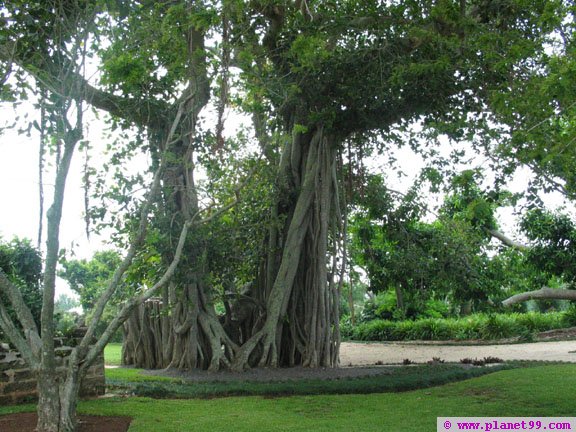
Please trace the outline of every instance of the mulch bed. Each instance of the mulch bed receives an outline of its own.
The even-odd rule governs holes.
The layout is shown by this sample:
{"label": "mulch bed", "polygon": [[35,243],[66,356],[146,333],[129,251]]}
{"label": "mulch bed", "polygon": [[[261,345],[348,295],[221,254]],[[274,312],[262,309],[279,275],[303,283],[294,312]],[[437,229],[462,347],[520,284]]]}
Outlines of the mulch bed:
{"label": "mulch bed", "polygon": [[[79,422],[78,432],[126,432],[130,425],[132,419],[129,417],[116,417],[94,416],[80,415]],[[0,417],[0,432],[35,432],[37,421],[37,413],[18,413],[16,414],[11,414]]]}

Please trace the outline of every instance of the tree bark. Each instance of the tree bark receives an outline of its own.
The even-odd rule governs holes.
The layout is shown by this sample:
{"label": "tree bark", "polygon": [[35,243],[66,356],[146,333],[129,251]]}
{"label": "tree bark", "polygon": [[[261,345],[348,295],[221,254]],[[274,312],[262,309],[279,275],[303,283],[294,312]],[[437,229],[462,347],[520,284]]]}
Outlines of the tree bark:
{"label": "tree bark", "polygon": [[[77,124],[73,129],[66,120],[62,121],[67,130],[61,131],[64,138],[64,154],[57,168],[53,202],[47,213],[47,236],[43,286],[43,297],[40,332],[42,343],[38,380],[38,391],[39,395],[38,410],[38,432],[73,432],[76,424],[75,410],[65,410],[66,418],[61,418],[61,405],[59,384],[60,378],[57,368],[54,347],[54,307],[56,268],[59,250],[59,234],[67,177],[74,152],[77,144],[82,136],[82,106],[77,103]],[[68,112],[66,108],[60,115],[65,119]]]}
{"label": "tree bark", "polygon": [[276,271],[276,258],[272,256],[267,263],[265,280],[270,280],[270,273],[275,274],[273,286],[259,286],[255,295],[266,300],[266,321],[240,349],[231,366],[238,371],[251,366],[287,366],[302,365],[312,367],[337,366],[338,333],[334,326],[338,319],[337,284],[329,284],[328,248],[330,220],[333,216],[335,182],[333,175],[333,168],[336,161],[335,140],[325,133],[322,125],[318,125],[309,135],[297,134],[284,149],[279,169],[279,196],[277,204],[277,213],[286,215],[286,225],[284,231],[279,232],[280,238],[277,243],[282,246],[282,254]]}
{"label": "tree bark", "polygon": [[493,237],[497,239],[505,245],[522,251],[526,251],[530,250],[530,246],[528,246],[511,239],[501,232],[497,230],[493,229],[486,229],[487,232]]}
{"label": "tree bark", "polygon": [[556,289],[545,287],[541,288],[541,289],[533,291],[521,293],[510,297],[502,302],[503,306],[509,306],[530,300],[565,300],[576,301],[576,290],[568,289]]}
{"label": "tree bark", "polygon": [[76,411],[78,398],[82,377],[86,367],[79,367],[78,356],[78,351],[74,349],[68,359],[68,367],[62,366],[53,371],[45,370],[41,370],[37,377],[39,398],[38,407],[38,417],[37,432],[75,432],[77,428],[77,418]]}

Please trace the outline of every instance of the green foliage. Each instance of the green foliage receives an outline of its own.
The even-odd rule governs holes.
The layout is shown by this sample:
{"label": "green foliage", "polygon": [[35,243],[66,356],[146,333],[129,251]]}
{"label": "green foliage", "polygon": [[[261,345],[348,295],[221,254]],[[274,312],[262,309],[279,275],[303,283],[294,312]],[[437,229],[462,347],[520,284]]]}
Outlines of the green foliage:
{"label": "green foliage", "polygon": [[441,209],[441,213],[453,219],[465,221],[478,231],[480,235],[486,235],[484,230],[497,228],[497,223],[495,217],[495,210],[499,207],[508,203],[509,199],[513,197],[507,192],[487,193],[481,190],[479,184],[483,177],[482,173],[478,170],[466,170],[453,177],[451,184],[451,193],[447,196]]}
{"label": "green foliage", "polygon": [[501,314],[476,314],[461,318],[425,318],[409,321],[374,320],[360,324],[354,327],[342,327],[342,337],[349,339],[363,341],[391,341],[414,340],[462,340],[473,339],[492,340],[508,338],[550,330],[574,326],[574,312],[570,309],[569,312],[550,312],[545,314],[536,312]]}
{"label": "green foliage", "polygon": [[80,317],[75,313],[65,312],[67,313],[55,313],[55,325],[56,335],[64,337],[68,337],[72,336],[74,331],[78,326]]}
{"label": "green foliage", "polygon": [[519,333],[520,327],[515,319],[511,315],[489,314],[480,327],[480,335],[485,339],[501,339],[515,335]]}
{"label": "green foliage", "polygon": [[[224,206],[236,200],[236,205],[206,224],[204,234],[211,240],[205,244],[206,252],[206,268],[210,274],[210,285],[218,292],[238,292],[248,284],[253,283],[265,251],[264,239],[271,224],[281,224],[281,220],[272,220],[270,207],[274,198],[273,175],[272,167],[263,160],[251,154],[244,154],[243,148],[247,145],[246,138],[241,133],[236,139],[227,141],[228,149],[226,153],[207,152],[200,157],[207,169],[207,178],[201,185],[212,198]],[[241,183],[242,188],[237,190]]]}
{"label": "green foliage", "polygon": [[188,7],[180,3],[156,3],[148,7],[130,7],[123,18],[110,27],[104,21],[100,31],[105,34],[109,34],[112,43],[99,49],[103,64],[103,83],[112,89],[140,99],[174,100],[177,96],[177,87],[186,81],[190,56],[187,40],[188,32],[192,25],[199,30],[205,30],[214,25],[217,15],[208,5]]}
{"label": "green foliage", "polygon": [[[121,262],[121,258],[116,251],[101,251],[94,253],[91,260],[71,260],[61,259],[62,270],[58,272],[60,277],[67,281],[71,289],[79,295],[80,299],[80,303],[86,315],[88,323],[91,317],[91,311],[95,305],[98,299],[106,289],[111,278]],[[109,322],[114,318],[116,311],[116,303],[130,293],[123,292],[121,287],[119,291],[111,300],[107,306],[98,326],[97,330],[98,334],[104,331]],[[119,340],[120,336],[119,334],[115,336],[115,340]]]}
{"label": "green foliage", "polygon": [[425,302],[425,307],[422,313],[422,317],[437,318],[446,318],[450,313],[450,306],[444,301],[431,299]]}
{"label": "green foliage", "polygon": [[77,299],[62,293],[56,300],[54,305],[55,317],[55,329],[57,335],[65,337],[71,336],[75,329],[80,325],[81,317],[77,312],[72,310],[80,307],[80,303]]}
{"label": "green foliage", "polygon": [[394,291],[389,290],[379,292],[364,302],[364,306],[362,312],[362,321],[370,321],[376,319],[392,319],[396,310],[396,295]]}
{"label": "green foliage", "polygon": [[62,313],[71,312],[71,310],[76,308],[80,306],[80,304],[78,300],[65,294],[61,294],[55,301],[55,313]]}
{"label": "green foliage", "polygon": [[488,255],[489,239],[484,228],[495,226],[494,213],[497,204],[486,199],[476,185],[474,172],[464,172],[453,180],[453,194],[447,198],[435,222],[423,222],[425,206],[420,202],[421,195],[417,184],[401,200],[391,196],[380,176],[368,176],[363,196],[356,198],[357,208],[352,217],[350,228],[352,239],[351,255],[354,263],[366,270],[370,283],[370,290],[374,292],[400,292],[402,297],[396,300],[400,310],[394,310],[391,300],[376,313],[377,307],[368,302],[366,314],[388,319],[405,317],[414,318],[421,316],[441,316],[456,310],[462,302],[473,301],[477,308],[485,308],[490,297],[499,296],[505,281],[506,271],[500,271],[503,262]]}
{"label": "green foliage", "polygon": [[[11,242],[3,242],[0,238],[0,267],[10,280],[14,284],[19,288],[22,294],[24,301],[31,311],[37,326],[40,327],[40,317],[42,305],[42,291],[41,287],[42,271],[42,257],[40,252],[33,246],[29,240],[25,239],[14,238]],[[8,305],[7,299],[3,299],[2,302],[9,307],[6,308],[13,314],[12,307]]]}
{"label": "green foliage", "polygon": [[521,227],[533,244],[527,254],[528,261],[536,268],[547,275],[560,277],[570,284],[576,282],[576,224],[571,216],[559,212],[555,213],[536,208],[527,212],[521,222]]}
{"label": "green foliage", "polygon": [[568,325],[572,326],[576,326],[576,305],[572,305],[569,309],[564,312],[565,319]]}
{"label": "green foliage", "polygon": [[505,171],[512,172],[519,166],[528,166],[535,174],[529,192],[530,198],[535,199],[539,190],[558,191],[571,199],[576,196],[576,156],[573,143],[576,136],[576,107],[574,101],[575,93],[573,83],[576,78],[576,65],[574,54],[574,25],[572,21],[558,22],[560,10],[566,6],[559,2],[549,2],[548,9],[559,7],[556,17],[552,18],[549,10],[544,16],[548,17],[547,26],[553,21],[563,36],[559,38],[550,37],[547,50],[534,56],[531,61],[537,73],[523,73],[514,77],[507,87],[492,96],[491,106],[497,121],[507,126],[507,132],[498,137],[498,144],[492,147]]}
{"label": "green foliage", "polygon": [[81,305],[86,312],[92,309],[96,301],[105,288],[122,260],[116,251],[102,251],[94,253],[91,260],[70,260],[62,259],[61,264],[63,269],[59,272],[59,276],[68,282],[70,288],[80,296],[80,301]]}
{"label": "green foliage", "polygon": [[[364,302],[361,318],[360,322],[368,322],[376,319],[389,320],[393,320],[397,321],[405,319],[404,312],[397,307],[397,302],[396,293],[392,290],[379,292],[375,295]],[[444,318],[451,314],[450,307],[445,301],[429,299],[421,303],[421,309],[414,311],[414,318]]]}
{"label": "green foliage", "polygon": [[[501,289],[494,292],[491,297],[494,306],[486,310],[498,311],[502,311],[501,302],[512,295],[517,293],[529,291],[540,288],[543,282],[540,271],[527,261],[525,253],[513,248],[502,248],[490,259],[489,266],[486,266],[484,276],[488,279],[498,281]],[[518,312],[527,312],[527,304],[518,304],[513,306],[511,310]]]}

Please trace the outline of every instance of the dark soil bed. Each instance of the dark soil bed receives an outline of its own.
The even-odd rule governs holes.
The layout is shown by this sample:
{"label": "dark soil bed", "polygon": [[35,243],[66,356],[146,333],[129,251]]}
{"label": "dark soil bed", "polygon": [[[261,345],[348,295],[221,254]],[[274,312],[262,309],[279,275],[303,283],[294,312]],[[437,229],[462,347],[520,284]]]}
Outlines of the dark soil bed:
{"label": "dark soil bed", "polygon": [[[93,416],[80,416],[78,432],[127,432],[131,421],[131,417],[115,417]],[[37,413],[19,413],[0,416],[0,432],[34,432],[37,424]]]}

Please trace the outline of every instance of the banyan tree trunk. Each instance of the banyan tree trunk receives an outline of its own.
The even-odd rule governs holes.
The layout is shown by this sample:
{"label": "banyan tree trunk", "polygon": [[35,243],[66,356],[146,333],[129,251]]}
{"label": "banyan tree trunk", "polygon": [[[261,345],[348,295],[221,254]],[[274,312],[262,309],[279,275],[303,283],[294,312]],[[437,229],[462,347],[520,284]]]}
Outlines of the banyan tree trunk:
{"label": "banyan tree trunk", "polygon": [[207,287],[203,286],[202,268],[198,254],[192,253],[183,265],[188,270],[163,293],[162,300],[146,304],[133,316],[125,327],[124,361],[138,366],[155,368],[174,367],[182,369],[199,368],[213,370],[229,367],[238,370],[256,366],[280,366],[333,367],[338,365],[339,343],[339,284],[333,281],[339,255],[336,245],[342,241],[338,222],[341,218],[336,171],[337,141],[319,126],[310,133],[296,134],[284,149],[278,176],[278,199],[272,210],[273,218],[286,221],[281,229],[274,223],[270,224],[267,256],[254,285],[247,296],[251,301],[229,313],[225,320],[220,320],[215,311]]}
{"label": "banyan tree trunk", "polygon": [[[164,289],[161,299],[156,299],[143,305],[133,314],[124,327],[123,363],[145,368],[160,368],[173,367],[181,369],[192,369],[197,368],[215,370],[229,366],[237,348],[235,343],[227,335],[215,312],[209,289],[204,284],[206,271],[202,251],[203,244],[201,232],[195,232],[190,236],[188,249],[180,264],[180,269],[171,284]],[[190,146],[183,145],[174,149],[174,162],[166,171],[164,182],[166,186],[164,201],[167,214],[171,215],[171,226],[177,229],[198,212],[198,202],[193,178]]]}
{"label": "banyan tree trunk", "polygon": [[329,264],[329,238],[336,242],[340,235],[334,231],[330,237],[333,217],[339,212],[337,199],[338,191],[336,180],[336,141],[329,135],[324,133],[324,127],[320,126],[308,134],[296,134],[289,145],[284,149],[279,171],[280,194],[274,214],[287,217],[284,230],[270,229],[270,243],[278,245],[278,254],[268,253],[266,273],[268,283],[258,287],[259,295],[266,303],[266,321],[241,348],[235,358],[233,365],[234,369],[240,370],[250,366],[289,366],[328,367],[337,366],[339,345],[338,316],[338,288],[328,270],[335,267]]}
{"label": "banyan tree trunk", "polygon": [[[143,306],[133,315],[125,327],[123,361],[143,367],[163,368],[170,366],[180,368],[200,368],[214,370],[228,366],[237,348],[235,343],[228,337],[215,312],[209,289],[204,285],[206,270],[202,252],[205,243],[199,230],[191,230],[186,250],[180,262],[179,268],[171,284],[164,289],[161,301]],[[163,176],[163,195],[158,205],[159,219],[165,221],[161,226],[164,234],[178,233],[184,224],[196,216],[199,210],[197,191],[194,179],[194,159],[197,119],[201,110],[208,102],[210,93],[204,48],[204,34],[192,28],[189,35],[189,63],[190,79],[182,119],[178,127],[178,139],[165,143],[169,156]],[[161,149],[167,135],[166,131],[157,131],[158,139],[157,146]],[[171,262],[172,247],[164,252],[165,263]]]}

